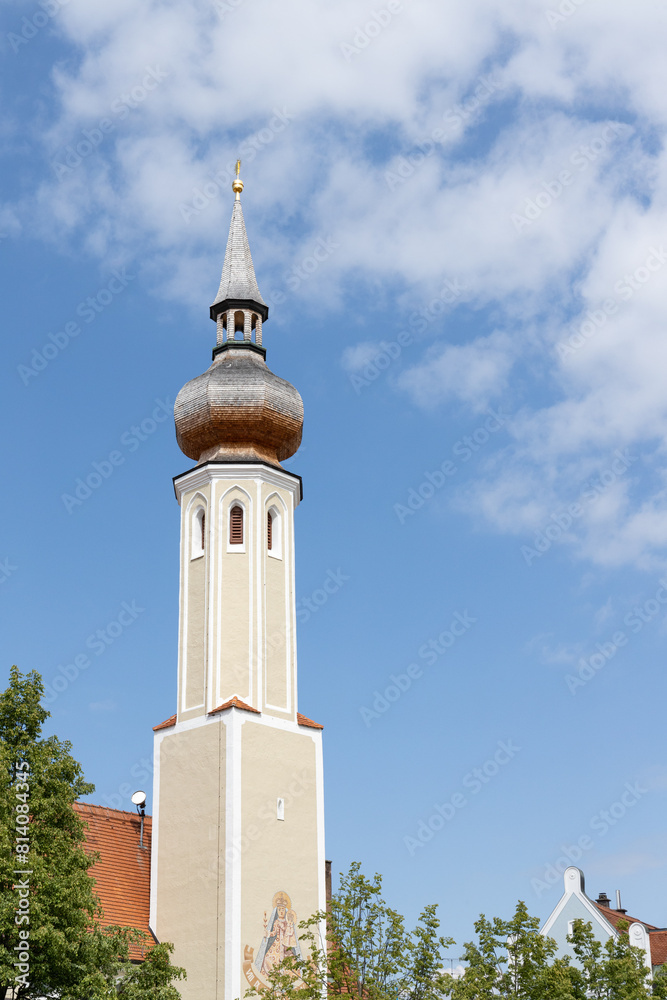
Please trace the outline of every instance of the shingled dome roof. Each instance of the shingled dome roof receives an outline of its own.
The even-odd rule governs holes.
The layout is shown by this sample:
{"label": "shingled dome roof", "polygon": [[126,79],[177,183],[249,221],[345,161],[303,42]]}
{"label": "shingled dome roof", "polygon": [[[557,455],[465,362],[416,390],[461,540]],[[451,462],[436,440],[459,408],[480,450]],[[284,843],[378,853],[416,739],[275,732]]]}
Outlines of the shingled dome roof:
{"label": "shingled dome roof", "polygon": [[292,456],[300,446],[303,423],[303,402],[297,390],[290,383],[274,374],[265,363],[266,350],[262,345],[262,323],[268,316],[268,309],[258,289],[240,201],[243,185],[238,176],[240,160],[237,164],[237,176],[232,186],[235,197],[221,281],[216,300],[210,308],[210,315],[217,325],[217,345],[213,352],[213,362],[206,372],[189,381],[178,394],[174,409],[177,442],[184,454],[201,464],[209,461],[264,462],[275,465]]}
{"label": "shingled dome roof", "polygon": [[258,351],[252,343],[232,342],[217,352],[213,363],[206,372],[187,383],[178,394],[174,409],[177,440],[180,448],[187,456],[201,463],[212,460],[263,461],[276,465],[295,453],[301,442],[303,419],[303,404],[299,393],[289,382],[276,376],[266,365],[263,351]]}

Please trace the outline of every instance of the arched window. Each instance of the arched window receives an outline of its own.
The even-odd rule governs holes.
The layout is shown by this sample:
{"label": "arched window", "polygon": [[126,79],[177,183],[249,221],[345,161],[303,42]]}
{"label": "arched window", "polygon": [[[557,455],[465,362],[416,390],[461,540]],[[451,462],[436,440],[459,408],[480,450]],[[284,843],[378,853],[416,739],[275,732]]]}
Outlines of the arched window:
{"label": "arched window", "polygon": [[231,508],[229,522],[230,526],[229,537],[229,543],[232,545],[242,545],[244,541],[243,524],[243,510],[240,506],[236,505]]}
{"label": "arched window", "polygon": [[278,509],[273,505],[267,512],[267,549],[270,556],[280,559],[282,558],[282,518]]}
{"label": "arched window", "polygon": [[192,522],[191,545],[191,558],[197,558],[202,556],[205,551],[205,509],[201,506],[195,511]]}

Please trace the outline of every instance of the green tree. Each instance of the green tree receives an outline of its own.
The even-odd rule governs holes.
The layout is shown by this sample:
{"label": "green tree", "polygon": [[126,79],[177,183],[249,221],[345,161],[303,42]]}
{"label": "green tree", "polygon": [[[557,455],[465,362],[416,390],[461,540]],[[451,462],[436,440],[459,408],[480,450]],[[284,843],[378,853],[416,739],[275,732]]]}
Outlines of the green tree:
{"label": "green tree", "polygon": [[362,997],[366,1000],[435,1000],[444,993],[443,953],[454,941],[440,936],[436,907],[432,905],[425,908],[414,930],[406,931],[404,918],[382,899],[382,878],[377,874],[370,880],[364,875],[359,864],[354,862],[347,874],[342,876],[339,890],[334,895],[327,913],[321,912],[301,923],[300,940],[305,953],[303,958],[289,957],[268,975],[268,989],[261,994],[265,998],[281,998],[289,994],[291,1000],[321,1000],[325,990],[328,996]]}
{"label": "green tree", "polygon": [[[97,857],[85,851],[85,825],[72,807],[76,799],[93,791],[95,786],[85,781],[80,764],[71,756],[71,744],[55,736],[43,737],[41,728],[50,714],[42,705],[43,685],[39,673],[22,674],[13,666],[9,686],[0,696],[0,1000],[5,1000],[12,988],[19,1000],[48,996],[68,1000],[96,1000],[117,995],[114,983],[125,973],[129,986],[144,987],[152,970],[160,971],[165,988],[181,973],[164,962],[165,946],[153,957],[150,951],[145,974],[137,979],[134,968],[127,962],[129,944],[143,936],[126,928],[101,928],[101,910],[89,871]],[[161,992],[127,993],[128,998],[155,996],[176,997],[178,993]]]}
{"label": "green tree", "polygon": [[664,974],[651,979],[649,970],[644,961],[644,952],[631,945],[627,934],[628,924],[622,921],[617,926],[621,932],[617,937],[609,939],[603,944],[593,936],[591,924],[580,920],[574,920],[572,933],[568,938],[576,959],[572,972],[572,978],[576,988],[575,997],[593,1000],[639,1000],[646,997],[667,997],[667,979]]}
{"label": "green tree", "polygon": [[508,921],[495,918],[490,922],[483,914],[474,925],[479,943],[465,943],[464,958],[468,965],[463,976],[448,983],[448,991],[455,1000],[484,1000],[501,997],[515,1000],[574,1000],[568,959],[554,958],[557,948],[556,942],[539,934],[539,920],[530,916],[524,903],[519,901],[513,918]]}
{"label": "green tree", "polygon": [[555,941],[538,933],[539,921],[528,914],[525,904],[519,901],[512,921],[488,920],[482,915],[476,923],[477,943],[466,943],[464,957],[468,964],[462,978],[448,982],[448,991],[454,1000],[490,1000],[495,997],[510,1000],[644,1000],[648,997],[667,999],[667,974],[651,978],[641,950],[631,946],[626,931],[628,925],[619,924],[620,935],[602,943],[594,937],[591,924],[575,919],[572,934],[568,939],[573,955],[556,958],[557,946]]}
{"label": "green tree", "polygon": [[180,1000],[180,995],[172,980],[185,978],[185,970],[171,965],[170,958],[173,948],[172,943],[161,943],[154,946],[147,954],[145,961],[141,965],[128,969],[118,988],[118,997],[122,1000]]}
{"label": "green tree", "polygon": [[451,977],[443,968],[443,953],[454,941],[441,937],[435,905],[425,908],[414,931],[406,932],[404,918],[383,901],[380,875],[368,880],[354,863],[333,898],[328,913],[319,913],[301,924],[300,939],[307,957],[289,956],[267,976],[269,988],[261,994],[270,1000],[320,1000],[323,995],[372,1000],[491,1000],[643,1000],[650,997],[667,1000],[667,971],[652,979],[641,951],[631,946],[626,932],[602,944],[594,937],[590,923],[575,921],[572,937],[568,938],[573,954],[558,958],[556,941],[539,933],[539,920],[529,915],[526,905],[520,901],[511,920],[479,918],[475,925],[477,942],[464,945],[465,970],[460,978]]}

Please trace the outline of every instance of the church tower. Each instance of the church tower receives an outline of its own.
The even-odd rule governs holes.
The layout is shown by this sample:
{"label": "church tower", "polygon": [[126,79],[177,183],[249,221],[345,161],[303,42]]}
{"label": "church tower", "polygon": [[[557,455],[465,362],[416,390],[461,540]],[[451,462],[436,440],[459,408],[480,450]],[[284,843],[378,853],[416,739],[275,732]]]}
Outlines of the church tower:
{"label": "church tower", "polygon": [[209,313],[218,333],[210,367],[183,387],[174,405],[178,446],[196,465],[173,480],[181,512],[177,714],[155,728],[153,846],[151,881],[151,927],[159,940],[175,942],[174,963],[185,967],[189,978],[179,986],[185,1000],[237,1000],[250,985],[262,985],[268,970],[288,952],[301,953],[298,922],[325,907],[322,728],[298,712],[294,546],[294,512],[302,497],[302,479],[280,465],[297,451],[302,435],[303,405],[297,389],[268,369],[262,335],[269,311],[257,284],[242,211],[237,165],[234,205],[219,289]]}

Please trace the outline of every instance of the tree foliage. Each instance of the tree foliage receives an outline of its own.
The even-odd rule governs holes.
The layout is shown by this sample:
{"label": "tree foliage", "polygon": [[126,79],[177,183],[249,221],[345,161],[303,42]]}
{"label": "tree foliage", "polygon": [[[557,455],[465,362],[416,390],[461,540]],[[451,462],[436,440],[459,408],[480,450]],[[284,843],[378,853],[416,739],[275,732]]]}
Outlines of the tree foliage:
{"label": "tree foliage", "polygon": [[524,902],[519,902],[511,920],[479,918],[475,925],[476,941],[464,944],[465,969],[460,977],[451,976],[443,967],[444,952],[454,943],[451,938],[442,937],[435,906],[426,906],[414,931],[406,931],[404,918],[386,904],[381,895],[381,877],[367,879],[355,863],[334,895],[328,913],[319,913],[300,925],[304,957],[289,956],[268,974],[268,988],[261,993],[269,1000],[321,1000],[322,996],[353,997],[365,1000],[527,1000],[644,1000],[649,997],[667,1000],[667,973],[651,979],[642,950],[632,947],[625,932],[603,944],[595,939],[590,925],[576,920],[569,942],[572,954],[559,957],[557,942],[539,933],[539,920],[530,915]]}
{"label": "tree foliage", "polygon": [[333,896],[328,913],[320,912],[301,924],[300,940],[304,949],[304,958],[289,956],[268,975],[268,988],[261,994],[271,1000],[288,995],[295,1000],[321,1000],[322,996],[358,997],[367,1000],[434,1000],[443,995],[443,952],[454,942],[440,936],[436,905],[426,907],[413,931],[406,930],[404,918],[382,899],[382,878],[377,874],[369,880],[356,862],[341,879],[340,890]]}
{"label": "tree foliage", "polygon": [[73,808],[75,800],[95,790],[85,779],[79,764],[71,755],[71,744],[55,736],[43,737],[42,728],[50,713],[42,706],[43,684],[38,672],[23,675],[13,666],[9,686],[0,696],[0,1000],[5,1000],[12,988],[18,1000],[47,996],[67,1000],[97,1000],[118,996],[117,983],[121,982],[120,995],[132,1000],[142,997],[178,998],[178,992],[168,984],[182,972],[169,965],[169,945],[149,950],[145,968],[137,969],[128,962],[129,945],[144,936],[127,928],[102,928],[100,906],[89,871],[97,857],[85,851],[85,825]]}
{"label": "tree foliage", "polygon": [[519,901],[514,917],[508,921],[495,918],[490,921],[482,914],[475,924],[478,942],[464,945],[464,959],[468,964],[463,977],[449,982],[448,991],[455,1000],[486,1000],[495,997],[528,1000],[547,997],[551,1000],[570,1000],[569,961],[554,957],[558,946],[553,939],[543,937],[539,932],[539,920],[530,916],[524,903]]}
{"label": "tree foliage", "polygon": [[567,938],[573,954],[556,958],[556,941],[538,934],[539,920],[529,916],[524,902],[519,902],[512,921],[488,920],[482,915],[476,924],[477,943],[466,943],[464,957],[468,964],[462,977],[449,983],[448,992],[454,1000],[486,1000],[493,997],[509,1000],[644,1000],[648,997],[666,998],[667,977],[661,975],[652,980],[641,950],[630,945],[626,926],[620,925],[621,934],[602,943],[595,938],[590,924],[575,919],[572,935]]}

